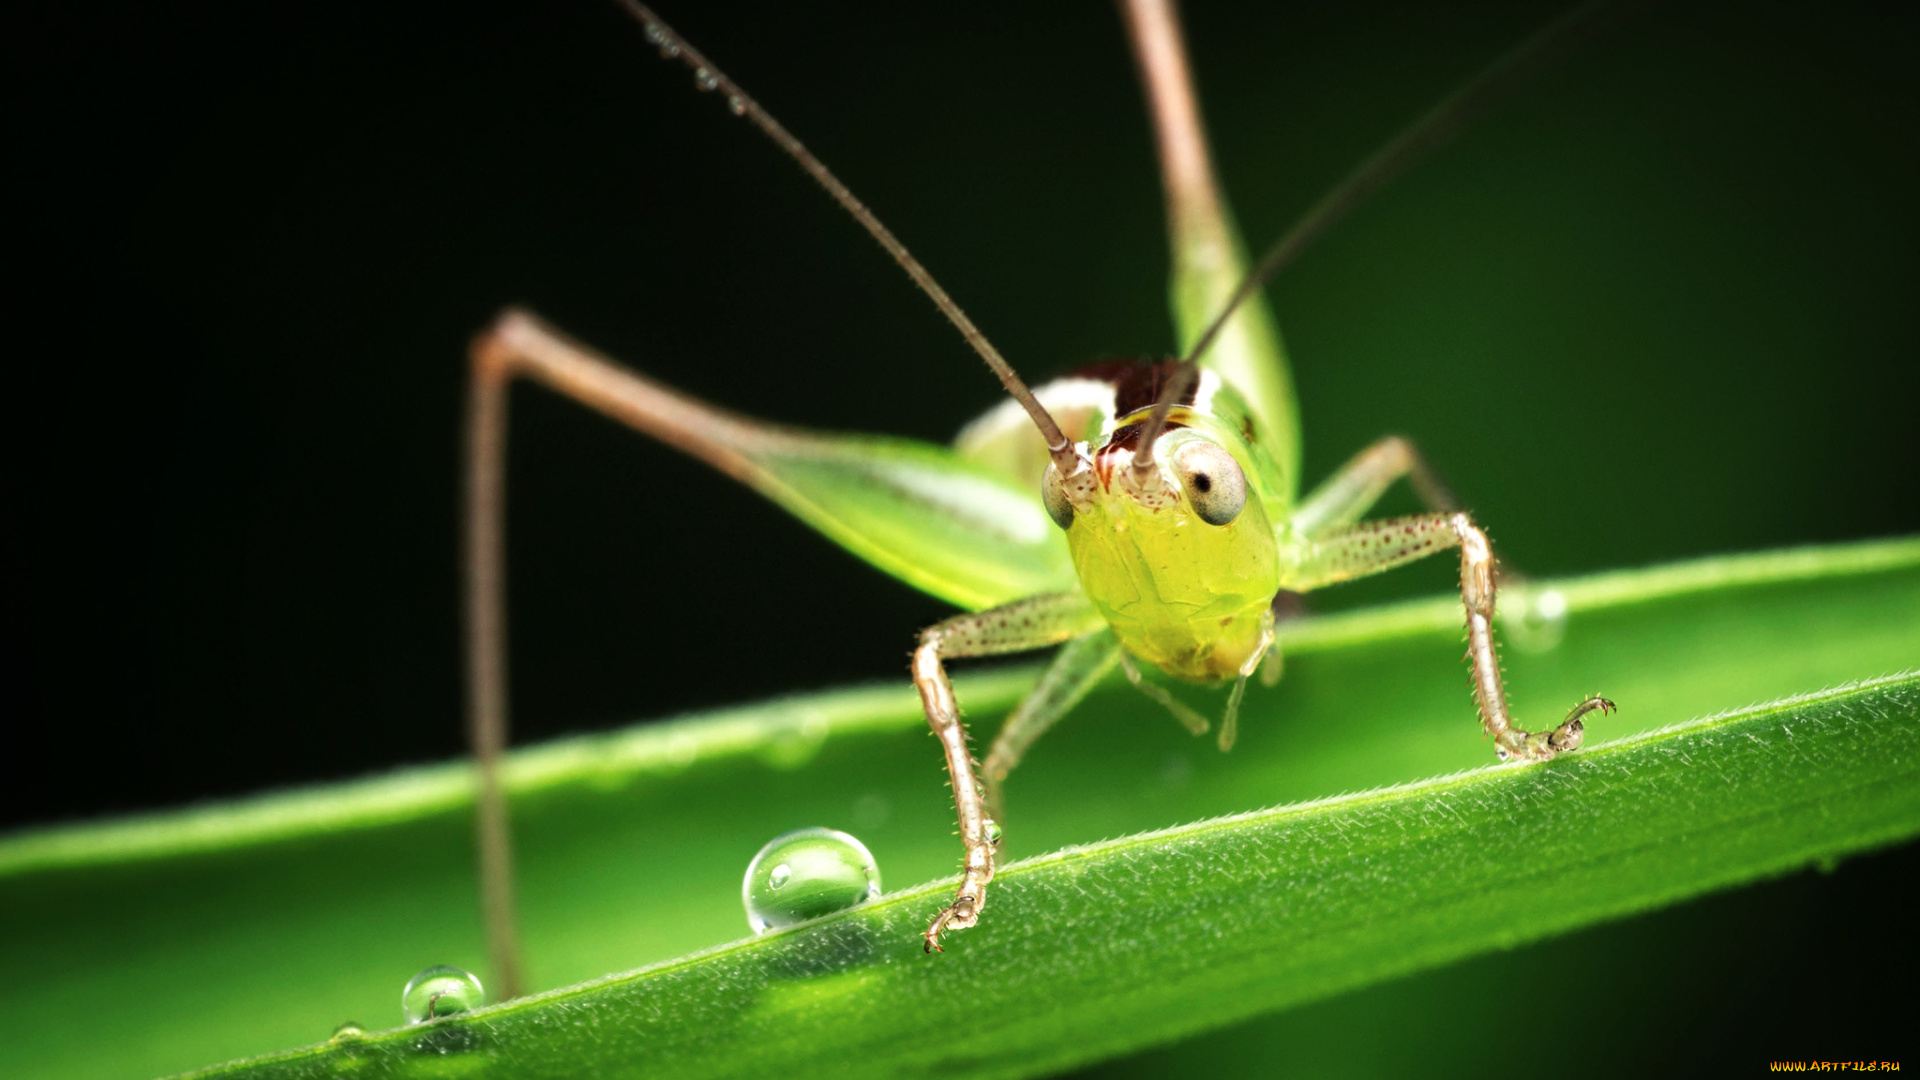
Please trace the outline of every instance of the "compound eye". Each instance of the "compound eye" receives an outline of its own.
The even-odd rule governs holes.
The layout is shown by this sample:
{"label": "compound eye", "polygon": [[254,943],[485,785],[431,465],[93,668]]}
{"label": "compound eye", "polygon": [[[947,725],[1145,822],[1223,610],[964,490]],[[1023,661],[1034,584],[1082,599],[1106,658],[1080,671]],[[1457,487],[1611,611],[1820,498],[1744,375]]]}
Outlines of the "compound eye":
{"label": "compound eye", "polygon": [[1064,530],[1070,528],[1074,519],[1074,507],[1067,497],[1057,467],[1049,464],[1043,476],[1042,485],[1043,503],[1048,513],[1058,526]]}
{"label": "compound eye", "polygon": [[1215,444],[1195,439],[1180,446],[1173,455],[1173,463],[1180,482],[1196,514],[1208,524],[1219,526],[1230,524],[1243,510],[1247,496],[1246,480],[1240,466],[1230,453]]}

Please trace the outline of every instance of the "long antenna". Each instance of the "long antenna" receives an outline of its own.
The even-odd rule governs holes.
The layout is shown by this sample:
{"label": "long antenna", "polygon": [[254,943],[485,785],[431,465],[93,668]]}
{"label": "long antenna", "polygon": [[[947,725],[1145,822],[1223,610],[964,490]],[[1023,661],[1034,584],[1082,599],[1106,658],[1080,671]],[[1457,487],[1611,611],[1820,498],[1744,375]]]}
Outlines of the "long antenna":
{"label": "long antenna", "polygon": [[618,0],[642,24],[646,37],[666,60],[678,59],[693,71],[696,84],[701,90],[723,92],[730,112],[748,119],[803,169],[870,234],[944,314],[1030,416],[1047,443],[1050,454],[1063,475],[1072,473],[1079,462],[1071,443],[1006,360],[909,250],[826,166],[741,87],[638,0]]}
{"label": "long antenna", "polygon": [[1500,56],[1419,117],[1330,189],[1269,247],[1182,360],[1182,366],[1164,388],[1135,451],[1134,468],[1152,469],[1150,452],[1173,406],[1193,378],[1193,367],[1213,343],[1235,310],[1340,220],[1407,167],[1452,137],[1478,112],[1604,28],[1601,16],[1611,7],[1609,0],[1593,0],[1571,11]]}

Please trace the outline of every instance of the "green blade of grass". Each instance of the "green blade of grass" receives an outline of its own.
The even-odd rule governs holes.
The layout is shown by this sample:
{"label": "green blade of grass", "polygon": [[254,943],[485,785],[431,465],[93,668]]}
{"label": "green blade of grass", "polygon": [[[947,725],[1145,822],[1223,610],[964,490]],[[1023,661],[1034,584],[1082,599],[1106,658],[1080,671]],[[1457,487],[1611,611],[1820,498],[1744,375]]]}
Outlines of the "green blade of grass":
{"label": "green blade of grass", "polygon": [[1788,700],[1646,734],[1553,765],[1472,772],[1389,789],[1226,818],[1058,852],[1008,867],[995,902],[995,933],[958,936],[941,959],[921,956],[913,937],[946,893],[931,885],[810,926],[437,1025],[215,1070],[212,1075],[263,1077],[350,1076],[370,1068],[425,1075],[483,1067],[500,1075],[795,1076],[1035,1076],[1485,950],[1517,943],[1910,834],[1920,819],[1920,672]]}
{"label": "green blade of grass", "polygon": [[[1471,770],[1485,763],[1458,659],[1457,598],[1399,606],[1290,625],[1288,678],[1276,692],[1251,695],[1240,748],[1222,757],[1124,688],[1099,692],[1037,750],[1009,786],[1008,854],[1033,857],[1002,875],[981,928],[955,936],[948,956],[921,957],[916,931],[940,905],[941,886],[922,887],[813,928],[740,945],[739,872],[765,838],[803,824],[848,828],[868,841],[893,885],[950,874],[958,852],[936,755],[906,686],[803,697],[523,750],[512,765],[528,952],[534,984],[549,988],[665,960],[643,972],[486,1011],[415,1049],[419,1030],[244,1066],[269,1072],[461,1071],[491,1062],[504,1075],[638,1070],[662,1074],[932,1070],[985,1076],[1043,1071],[1890,841],[1918,832],[1915,680],[1897,677],[1661,731],[1692,717],[1912,667],[1920,646],[1920,541],[1899,541],[1714,560],[1557,584],[1573,615],[1557,648],[1507,656],[1521,717],[1538,721],[1591,691],[1606,691],[1624,710],[1590,728],[1588,751],[1542,766]],[[314,1041],[345,1019],[395,1024],[400,983],[428,963],[481,964],[471,879],[468,780],[459,766],[437,766],[355,783],[128,821],[33,832],[0,841],[0,1070],[9,1075],[143,1075]],[[977,674],[960,689],[977,730],[987,730],[1030,675],[1026,669]]]}

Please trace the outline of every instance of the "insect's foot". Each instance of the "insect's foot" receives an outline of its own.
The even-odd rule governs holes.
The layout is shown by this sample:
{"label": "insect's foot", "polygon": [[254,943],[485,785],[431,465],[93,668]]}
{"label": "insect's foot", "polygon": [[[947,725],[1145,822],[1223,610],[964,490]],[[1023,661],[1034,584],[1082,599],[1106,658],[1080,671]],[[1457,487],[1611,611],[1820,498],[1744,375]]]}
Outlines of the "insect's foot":
{"label": "insect's foot", "polygon": [[962,895],[935,917],[924,934],[924,949],[925,953],[944,952],[939,940],[941,934],[948,931],[970,928],[977,924],[980,909],[975,897]]}
{"label": "insect's foot", "polygon": [[1584,725],[1582,717],[1596,710],[1606,713],[1614,712],[1618,708],[1611,700],[1598,696],[1591,696],[1573,708],[1563,722],[1546,737],[1547,747],[1552,754],[1567,752],[1580,748],[1584,735]]}
{"label": "insect's foot", "polygon": [[1529,733],[1515,729],[1497,739],[1497,754],[1500,760],[1548,760],[1560,754],[1577,750],[1582,744],[1584,736],[1584,717],[1595,710],[1608,714],[1617,710],[1617,705],[1609,699],[1595,695],[1587,698],[1573,708],[1559,726],[1547,732]]}

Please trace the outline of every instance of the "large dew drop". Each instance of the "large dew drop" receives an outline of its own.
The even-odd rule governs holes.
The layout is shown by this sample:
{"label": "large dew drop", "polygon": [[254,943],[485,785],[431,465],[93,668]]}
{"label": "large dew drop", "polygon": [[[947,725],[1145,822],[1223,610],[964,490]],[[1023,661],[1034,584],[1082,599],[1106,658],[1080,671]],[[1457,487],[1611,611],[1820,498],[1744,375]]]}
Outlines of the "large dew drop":
{"label": "large dew drop", "polygon": [[430,1020],[466,1012],[479,1007],[484,1002],[484,992],[478,977],[458,967],[439,965],[420,970],[404,987],[402,1001],[404,1017],[408,1025],[420,1024]]}
{"label": "large dew drop", "polygon": [[749,864],[743,883],[743,901],[750,926],[757,933],[764,933],[858,906],[881,895],[880,873],[872,854],[857,838],[836,830],[812,826],[782,834],[765,845]]}

